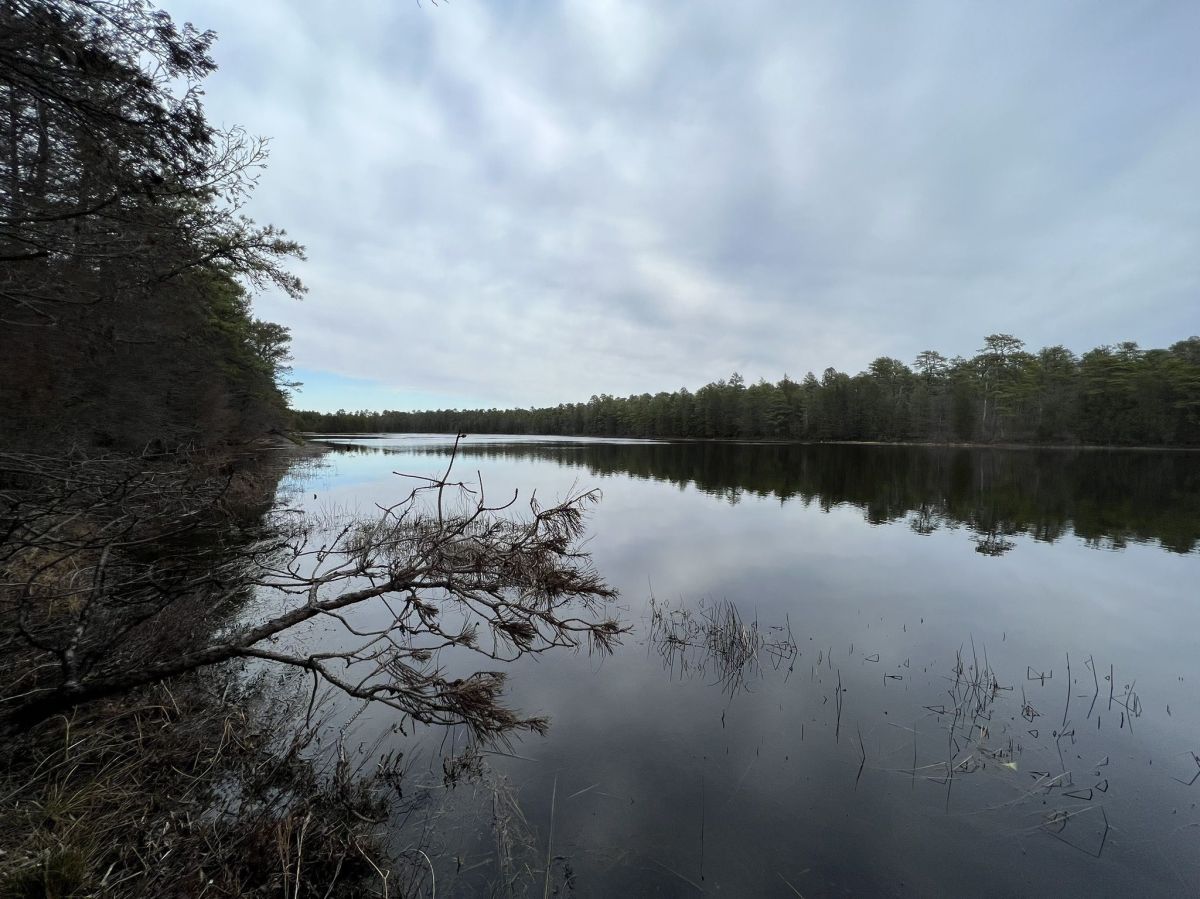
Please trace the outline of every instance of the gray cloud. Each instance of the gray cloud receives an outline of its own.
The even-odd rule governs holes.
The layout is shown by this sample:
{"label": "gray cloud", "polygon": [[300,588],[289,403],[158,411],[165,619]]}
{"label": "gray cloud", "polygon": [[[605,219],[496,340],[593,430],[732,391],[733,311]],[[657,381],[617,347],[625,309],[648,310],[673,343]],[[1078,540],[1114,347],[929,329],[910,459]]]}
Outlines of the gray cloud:
{"label": "gray cloud", "polygon": [[910,359],[924,347],[969,354],[993,330],[1014,332],[1034,346],[1063,342],[1077,350],[1126,338],[1161,346],[1198,330],[1200,151],[1200,55],[1194,52],[1200,7],[1189,3],[963,5],[606,2],[450,4],[164,0],[173,15],[219,31],[218,72],[207,85],[210,115],[273,137],[273,160],[250,210],[257,219],[281,224],[308,246],[310,261],[298,268],[312,292],[301,305],[268,294],[259,300],[260,313],[291,325],[299,368],[374,381],[455,404],[537,404],[703,384],[737,369],[753,379],[834,366],[856,372],[881,353]]}

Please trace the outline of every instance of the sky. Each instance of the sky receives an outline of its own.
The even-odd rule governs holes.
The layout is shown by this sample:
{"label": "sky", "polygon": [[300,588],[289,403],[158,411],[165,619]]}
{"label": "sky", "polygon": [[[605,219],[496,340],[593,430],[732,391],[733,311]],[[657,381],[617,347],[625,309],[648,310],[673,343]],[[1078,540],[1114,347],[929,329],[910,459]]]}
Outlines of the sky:
{"label": "sky", "polygon": [[817,2],[581,0],[422,0],[160,0],[174,18],[217,31],[217,72],[205,82],[208,117],[271,138],[271,159],[248,210],[257,221],[281,226],[307,247],[308,260],[293,266],[310,290],[300,303],[269,292],[256,298],[257,313],[291,328],[301,409],[528,407],[701,385],[738,371],[750,382],[836,367],[854,374],[882,354],[909,362],[923,349],[970,356],[991,332],[1015,333],[1033,349],[1061,343],[1078,352],[1125,340],[1162,347],[1200,331],[1200,4],[1193,2]]}

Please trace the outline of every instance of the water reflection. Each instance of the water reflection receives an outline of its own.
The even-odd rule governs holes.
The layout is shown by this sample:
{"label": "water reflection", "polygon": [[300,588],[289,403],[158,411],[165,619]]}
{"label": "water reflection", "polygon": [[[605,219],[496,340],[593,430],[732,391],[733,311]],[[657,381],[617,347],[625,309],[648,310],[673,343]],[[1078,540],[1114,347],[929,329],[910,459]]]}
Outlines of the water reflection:
{"label": "water reflection", "polygon": [[[1200,802],[1195,646],[1200,616],[1194,597],[1199,521],[1197,455],[859,447],[708,445],[471,439],[463,448],[462,468],[500,493],[518,486],[552,494],[573,482],[606,491],[590,528],[597,566],[621,593],[632,634],[609,661],[557,654],[509,667],[512,704],[551,717],[550,735],[488,759],[493,774],[512,786],[509,802],[489,788],[455,793],[456,813],[438,817],[437,888],[449,895],[498,895],[495,885],[522,869],[535,896],[549,887],[563,895],[830,895],[1195,894],[1200,884],[1195,848]],[[397,488],[393,472],[444,471],[448,443],[437,438],[393,437],[345,447],[328,482],[312,487],[313,504],[384,502]]]}
{"label": "water reflection", "polygon": [[[616,443],[575,441],[467,443],[458,449],[464,459],[531,459],[584,468],[592,478],[621,476],[669,482],[683,488],[689,486],[734,505],[747,494],[812,505],[826,511],[840,505],[856,505],[872,525],[906,521],[916,534],[927,535],[940,529],[963,527],[971,531],[977,553],[1001,556],[1017,546],[1011,537],[1023,535],[1051,543],[1071,533],[1097,548],[1118,549],[1131,542],[1156,542],[1171,553],[1191,553],[1200,545],[1200,457],[1196,453],[1081,450],[1005,450],[895,446],[769,445],[709,443]],[[334,443],[339,452],[368,454],[384,452],[446,456],[450,447],[440,443],[403,446]]]}
{"label": "water reflection", "polygon": [[[929,695],[912,726],[893,724],[894,734],[880,740],[878,731],[889,724],[876,707],[866,724],[876,734],[869,747],[858,712],[849,741],[860,759],[853,783],[857,790],[870,761],[873,771],[909,777],[915,790],[917,781],[944,787],[947,811],[955,780],[978,774],[991,780],[989,795],[1010,794],[998,804],[981,804],[979,811],[993,814],[1033,809],[1042,831],[1096,859],[1102,856],[1111,826],[1102,801],[1109,792],[1112,755],[1087,762],[1077,748],[1109,746],[1113,730],[1131,733],[1144,708],[1132,682],[1117,690],[1112,667],[1103,673],[1107,701],[1102,701],[1101,674],[1093,657],[1083,660],[1084,673],[1073,680],[1068,653],[1066,679],[1069,685],[1061,704],[1061,727],[1045,726],[1043,718],[1056,718],[1058,710],[1036,708],[1055,672],[1027,669],[1023,679],[1031,688],[1003,681],[989,661],[986,647],[977,649],[973,640],[957,650],[950,670],[942,673],[945,687]],[[652,599],[648,643],[672,679],[702,678],[721,685],[731,700],[773,671],[784,684],[793,676],[800,653],[789,619],[774,625],[745,620],[737,605],[727,600],[690,608],[683,603],[673,606]],[[845,654],[820,648],[807,676],[817,687],[805,716],[809,724],[832,732],[836,743],[842,739],[846,689],[840,666],[858,663],[881,664],[881,653],[856,652],[853,643]],[[882,680],[907,683],[914,675],[911,657],[882,667]],[[1172,777],[1189,787],[1200,778],[1200,770],[1189,779]],[[1200,756],[1188,751],[1187,755],[1200,769]],[[1102,734],[1105,711],[1110,734]],[[918,729],[926,735],[918,749]],[[930,747],[930,734],[940,738]]]}

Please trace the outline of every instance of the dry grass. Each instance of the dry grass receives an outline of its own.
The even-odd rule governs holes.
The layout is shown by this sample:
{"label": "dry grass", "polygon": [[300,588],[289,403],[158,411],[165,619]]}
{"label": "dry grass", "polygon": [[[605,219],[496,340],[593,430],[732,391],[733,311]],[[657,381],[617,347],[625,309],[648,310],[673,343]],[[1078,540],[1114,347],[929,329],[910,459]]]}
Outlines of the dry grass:
{"label": "dry grass", "polygon": [[48,722],[9,753],[10,762],[0,774],[0,895],[7,897],[174,896],[316,896],[383,895],[388,866],[381,837],[390,799],[382,790],[383,778],[356,778],[339,754],[327,766],[305,751],[316,729],[287,726],[294,711],[284,703],[272,714],[265,694],[232,690],[232,679],[194,678]]}

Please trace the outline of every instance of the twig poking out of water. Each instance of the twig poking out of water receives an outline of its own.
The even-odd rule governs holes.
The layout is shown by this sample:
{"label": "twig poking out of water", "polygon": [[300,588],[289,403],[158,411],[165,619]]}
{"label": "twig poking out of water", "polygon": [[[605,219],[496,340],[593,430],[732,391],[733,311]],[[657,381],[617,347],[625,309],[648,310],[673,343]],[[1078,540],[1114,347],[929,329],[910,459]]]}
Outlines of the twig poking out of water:
{"label": "twig poking out of water", "polygon": [[1142,710],[1140,698],[1134,690],[1136,680],[1125,686],[1123,696],[1114,700],[1110,697],[1110,707],[1113,700],[1123,710],[1121,714],[1122,720],[1122,728],[1127,715],[1131,734],[1133,730],[1133,719],[1141,716]]}
{"label": "twig poking out of water", "polygon": [[835,742],[840,744],[840,725],[842,714],[843,704],[842,695],[844,692],[842,685],[839,668],[837,671],[838,679],[838,683],[835,692],[836,713]]}
{"label": "twig poking out of water", "polygon": [[550,813],[550,821],[547,845],[547,849],[543,895],[543,899],[549,899],[550,893],[550,886],[552,855],[552,848],[555,817],[555,810],[557,787],[557,773],[553,783]]}
{"label": "twig poking out of water", "polygon": [[799,896],[803,899],[803,894],[780,873],[777,872],[780,878],[792,891],[795,895]]}
{"label": "twig poking out of water", "polygon": [[705,893],[706,891],[703,887],[681,873],[657,860],[650,860],[664,870],[691,886],[700,893]]}
{"label": "twig poking out of water", "polygon": [[859,768],[856,776],[855,789],[856,791],[865,767],[866,757],[865,746],[861,732],[861,727],[856,725],[860,747],[861,759]]}
{"label": "twig poking out of water", "polygon": [[1024,687],[1022,687],[1022,710],[1021,708],[1022,717],[1029,722],[1032,723],[1036,717],[1041,715],[1027,700],[1025,693]]}
{"label": "twig poking out of water", "polygon": [[1051,669],[1049,673],[1045,672],[1035,672],[1031,666],[1027,666],[1027,680],[1029,681],[1038,680],[1043,687],[1046,679],[1053,679],[1053,670]]}
{"label": "twig poking out of water", "polygon": [[[972,637],[970,662],[963,656],[963,646],[957,650],[951,688],[946,691],[952,702],[924,707],[938,716],[952,716],[946,723],[948,759],[944,763],[945,779],[936,781],[946,786],[946,807],[948,812],[953,782],[956,774],[971,774],[986,767],[989,759],[1007,767],[1015,765],[1011,760],[1014,750],[1010,739],[1008,747],[993,748],[988,745],[991,733],[994,706],[999,695],[1013,689],[1001,685],[989,662],[985,645],[981,662]],[[914,723],[912,779],[915,785],[917,751],[916,728]],[[1023,691],[1022,707],[1027,707]]]}
{"label": "twig poking out of water", "polygon": [[913,731],[913,759],[911,783],[912,790],[915,791],[915,781],[917,765],[917,722],[914,720]]}
{"label": "twig poking out of water", "polygon": [[414,849],[404,850],[420,854],[428,865],[431,878],[431,899],[436,899],[437,894],[436,883],[436,876],[433,864],[428,855],[421,848],[412,848]]}
{"label": "twig poking out of water", "polygon": [[599,786],[598,782],[587,787],[577,791],[566,797],[567,801],[589,792]]}
{"label": "twig poking out of water", "polygon": [[1190,787],[1200,778],[1200,757],[1194,752],[1189,752],[1193,760],[1196,764],[1197,770],[1189,780],[1185,780],[1173,776],[1173,779],[1180,783]]}
{"label": "twig poking out of water", "polygon": [[694,610],[683,607],[669,608],[651,596],[651,630],[649,644],[660,653],[665,668],[678,677],[714,675],[730,695],[744,689],[748,678],[761,675],[764,658],[775,671],[787,664],[788,670],[799,652],[788,622],[786,627],[761,628],[757,618],[746,623],[734,602],[723,600]]}
{"label": "twig poking out of water", "polygon": [[1066,654],[1067,678],[1067,691],[1066,700],[1063,717],[1062,728],[1065,729],[1067,725],[1072,685],[1071,670],[1069,657],[1069,653]]}
{"label": "twig poking out of water", "polygon": [[[1057,809],[1044,815],[1041,827],[1047,833],[1065,843],[1094,858],[1100,858],[1103,852],[1110,827],[1103,805],[1085,807],[1075,811]],[[1069,825],[1082,814],[1098,809],[1102,819],[1102,828],[1097,831],[1099,838],[1098,846],[1094,850],[1070,838],[1066,833]]]}
{"label": "twig poking out of water", "polygon": [[525,864],[518,868],[517,856],[528,854],[532,859],[536,852],[532,831],[520,807],[515,790],[506,778],[500,777],[491,784],[494,835],[496,840],[497,880],[506,892],[510,892],[514,884],[522,875],[522,869],[529,870]]}

